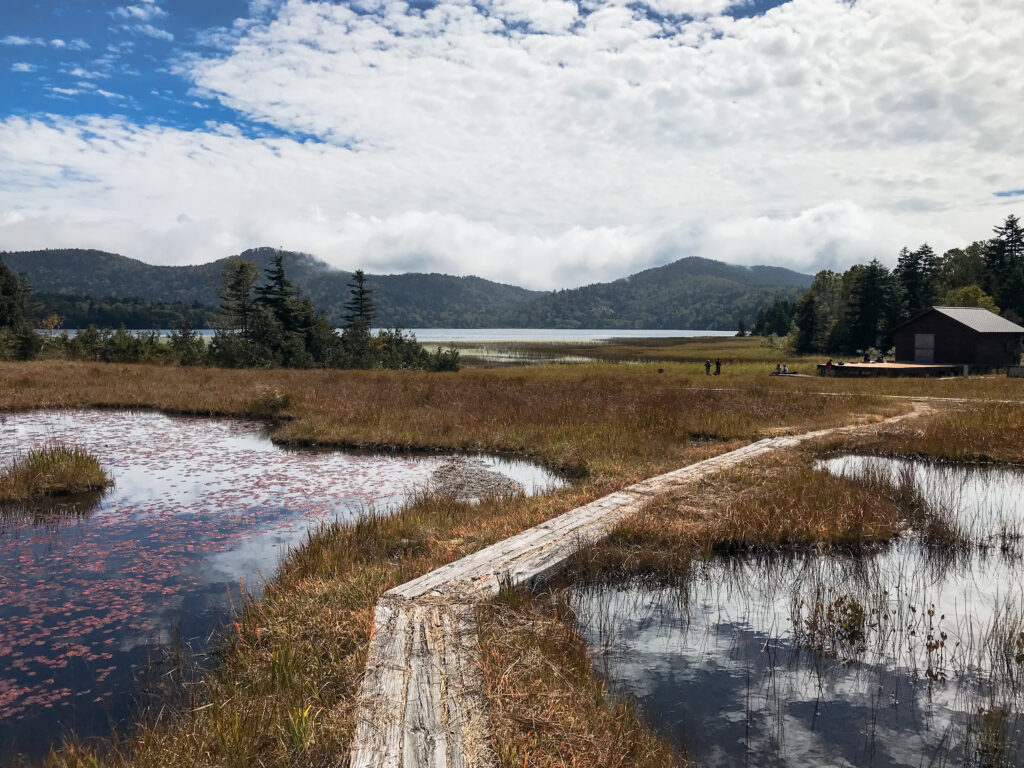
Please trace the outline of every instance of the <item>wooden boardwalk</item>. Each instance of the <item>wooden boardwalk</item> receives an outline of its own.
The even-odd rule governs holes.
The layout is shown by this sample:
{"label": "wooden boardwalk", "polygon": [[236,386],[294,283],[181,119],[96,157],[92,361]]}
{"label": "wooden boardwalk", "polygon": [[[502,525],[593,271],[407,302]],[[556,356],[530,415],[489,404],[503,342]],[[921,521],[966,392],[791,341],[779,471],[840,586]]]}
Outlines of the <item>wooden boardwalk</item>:
{"label": "wooden boardwalk", "polygon": [[[477,661],[476,604],[494,597],[502,585],[534,586],[555,574],[580,548],[601,540],[617,523],[639,511],[652,497],[693,482],[764,454],[820,437],[865,429],[876,425],[858,425],[762,440],[733,451],[644,481],[590,503],[481,550],[386,592],[376,606],[375,623],[359,697],[357,728],[350,755],[351,768],[489,768],[496,763],[488,740],[487,704]],[[888,423],[921,413],[917,406],[913,412],[890,419]]]}

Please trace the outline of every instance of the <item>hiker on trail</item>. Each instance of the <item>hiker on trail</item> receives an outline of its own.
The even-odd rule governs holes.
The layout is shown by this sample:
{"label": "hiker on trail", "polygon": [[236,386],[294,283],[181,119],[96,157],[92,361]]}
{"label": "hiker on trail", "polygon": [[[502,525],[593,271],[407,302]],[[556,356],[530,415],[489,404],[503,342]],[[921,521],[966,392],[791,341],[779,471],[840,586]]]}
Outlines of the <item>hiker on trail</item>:
{"label": "hiker on trail", "polygon": [[704,365],[706,373],[706,375],[710,375],[710,372],[712,364],[709,358],[708,360],[706,360]]}
{"label": "hiker on trail", "polygon": [[715,362],[715,376],[720,375],[721,372],[722,362],[720,359],[716,359]]}
{"label": "hiker on trail", "polygon": [[827,375],[831,374],[833,370],[833,362],[830,357],[825,364],[825,371]]}

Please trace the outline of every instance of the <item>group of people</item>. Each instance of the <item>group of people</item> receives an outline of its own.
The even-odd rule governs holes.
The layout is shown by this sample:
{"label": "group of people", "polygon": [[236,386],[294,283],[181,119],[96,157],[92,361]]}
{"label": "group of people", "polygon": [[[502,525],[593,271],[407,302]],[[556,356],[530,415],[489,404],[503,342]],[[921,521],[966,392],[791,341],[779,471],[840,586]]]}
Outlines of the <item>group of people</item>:
{"label": "group of people", "polygon": [[778,375],[790,374],[791,372],[787,364],[777,364],[775,370],[775,374]]}
{"label": "group of people", "polygon": [[[714,375],[720,375],[721,373],[722,362],[721,359],[716,359],[714,362]],[[708,359],[704,364],[706,375],[711,375],[712,360]]]}

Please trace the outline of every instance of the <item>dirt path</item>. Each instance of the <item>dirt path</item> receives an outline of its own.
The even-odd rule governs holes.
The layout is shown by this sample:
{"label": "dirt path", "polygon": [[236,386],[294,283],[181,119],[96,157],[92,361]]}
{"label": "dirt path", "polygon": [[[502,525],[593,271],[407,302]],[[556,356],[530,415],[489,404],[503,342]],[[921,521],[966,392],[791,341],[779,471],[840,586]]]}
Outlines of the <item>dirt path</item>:
{"label": "dirt path", "polygon": [[817,438],[858,432],[917,416],[931,409],[915,400],[913,411],[882,421],[764,439],[728,453],[632,485],[481,550],[386,592],[376,604],[374,629],[358,703],[357,729],[350,756],[351,768],[489,768],[496,764],[488,737],[487,704],[477,663],[476,605],[495,596],[502,585],[533,586],[551,577],[580,549],[605,537],[617,523],[639,511],[651,498],[779,449],[792,447]]}

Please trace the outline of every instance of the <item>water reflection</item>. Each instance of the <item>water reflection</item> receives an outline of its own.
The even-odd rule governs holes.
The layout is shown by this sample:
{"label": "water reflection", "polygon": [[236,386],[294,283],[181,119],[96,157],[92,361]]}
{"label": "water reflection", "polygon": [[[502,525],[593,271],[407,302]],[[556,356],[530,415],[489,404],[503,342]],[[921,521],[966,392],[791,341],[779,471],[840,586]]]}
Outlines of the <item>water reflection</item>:
{"label": "water reflection", "polygon": [[[157,646],[168,644],[174,633],[200,653],[243,589],[258,593],[262,579],[271,577],[285,552],[325,519],[350,519],[370,507],[387,510],[401,504],[415,487],[424,487],[443,457],[406,457],[285,450],[271,444],[258,425],[239,421],[168,417],[154,413],[77,411],[27,413],[4,417],[0,435],[0,460],[45,441],[76,442],[94,454],[115,478],[115,486],[105,494],[0,511],[0,753],[40,755],[68,729],[83,735],[105,734],[132,714],[136,678]],[[558,484],[558,479],[532,465],[489,458],[490,469],[513,472],[528,492]]]}
{"label": "water reflection", "polygon": [[[718,558],[694,564],[683,585],[669,589],[637,583],[575,588],[571,597],[599,671],[615,689],[633,694],[656,726],[702,765],[859,766],[980,765],[1018,766],[1024,756],[1024,722],[1020,716],[1024,665],[1024,566],[1015,554],[980,545],[944,558],[909,534],[887,547],[863,556],[805,553],[771,557]],[[961,470],[929,464],[918,468],[920,485],[953,506],[981,541],[1024,513],[1024,474],[994,469]],[[832,471],[858,472],[857,460],[829,464]]]}

